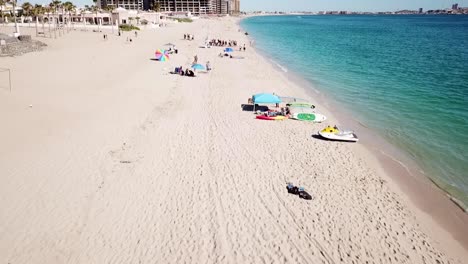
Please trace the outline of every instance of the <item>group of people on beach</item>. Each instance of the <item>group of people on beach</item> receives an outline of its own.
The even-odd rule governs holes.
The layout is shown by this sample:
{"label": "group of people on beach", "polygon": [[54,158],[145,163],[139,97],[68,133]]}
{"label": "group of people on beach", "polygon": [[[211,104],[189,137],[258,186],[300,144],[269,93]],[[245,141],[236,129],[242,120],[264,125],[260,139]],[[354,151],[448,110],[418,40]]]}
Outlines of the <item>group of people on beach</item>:
{"label": "group of people on beach", "polygon": [[182,76],[193,77],[195,77],[195,72],[188,68],[184,70],[186,71],[183,70],[182,66],[178,67],[176,67],[174,72],[172,73],[177,74],[178,74]]}
{"label": "group of people on beach", "polygon": [[169,54],[174,54],[172,53],[178,54],[178,50],[176,46],[175,45],[168,48],[170,49],[167,50]]}
{"label": "group of people on beach", "polygon": [[184,40],[194,40],[194,35],[188,34],[184,34]]}
{"label": "group of people on beach", "polygon": [[212,40],[208,42],[210,46],[237,46],[237,41],[231,40],[228,41],[224,40],[216,39],[212,39]]}

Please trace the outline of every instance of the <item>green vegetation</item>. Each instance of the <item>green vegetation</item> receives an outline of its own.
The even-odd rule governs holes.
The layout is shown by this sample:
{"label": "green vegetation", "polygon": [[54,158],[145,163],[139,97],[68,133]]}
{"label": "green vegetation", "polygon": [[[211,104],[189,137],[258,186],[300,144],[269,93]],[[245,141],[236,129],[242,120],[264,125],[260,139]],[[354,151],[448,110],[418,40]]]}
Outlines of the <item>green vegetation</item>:
{"label": "green vegetation", "polygon": [[125,31],[140,30],[140,28],[132,25],[126,24],[121,24],[119,27],[119,28],[121,31]]}
{"label": "green vegetation", "polygon": [[21,7],[22,7],[23,11],[23,15],[27,16],[31,16],[32,14],[33,5],[28,2],[24,2]]}
{"label": "green vegetation", "polygon": [[193,22],[193,20],[189,18],[176,18],[175,20],[179,22],[184,22],[189,23]]}
{"label": "green vegetation", "polygon": [[151,9],[156,12],[160,12],[161,7],[160,3],[153,0],[152,3],[152,7]]}

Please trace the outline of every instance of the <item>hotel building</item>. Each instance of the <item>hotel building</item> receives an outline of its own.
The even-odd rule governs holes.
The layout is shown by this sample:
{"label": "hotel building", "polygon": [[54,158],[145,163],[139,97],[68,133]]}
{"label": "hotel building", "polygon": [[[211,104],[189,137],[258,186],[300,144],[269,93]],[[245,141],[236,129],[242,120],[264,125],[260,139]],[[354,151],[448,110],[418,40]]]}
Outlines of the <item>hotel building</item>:
{"label": "hotel building", "polygon": [[149,4],[150,0],[98,0],[97,4],[100,8],[104,8],[108,6],[111,6],[117,8],[119,7],[124,8],[128,10],[148,10],[149,8]]}
{"label": "hotel building", "polygon": [[240,13],[240,0],[98,0],[98,6],[103,9],[107,6],[112,6],[116,8],[120,7],[129,10],[147,10],[152,9],[153,5],[159,4],[160,12],[189,12],[195,15],[205,15],[216,14],[227,15],[225,14],[235,15]]}

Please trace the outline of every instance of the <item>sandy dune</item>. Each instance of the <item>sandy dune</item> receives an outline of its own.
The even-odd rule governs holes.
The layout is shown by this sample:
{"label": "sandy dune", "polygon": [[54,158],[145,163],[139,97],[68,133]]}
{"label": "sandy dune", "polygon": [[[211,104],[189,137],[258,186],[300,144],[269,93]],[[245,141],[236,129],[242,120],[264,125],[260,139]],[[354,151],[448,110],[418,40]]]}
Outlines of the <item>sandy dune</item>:
{"label": "sandy dune", "polygon": [[[468,254],[455,240],[446,245],[432,235],[431,226],[420,224],[420,217],[401,195],[361,152],[359,144],[345,144],[320,140],[312,137],[324,124],[313,125],[294,121],[272,122],[255,120],[251,112],[241,111],[241,106],[253,93],[266,92],[309,98],[308,94],[288,80],[249,47],[246,52],[237,52],[243,59],[218,58],[221,48],[202,49],[198,47],[206,36],[239,40],[241,44],[249,42],[238,30],[234,20],[201,20],[191,24],[174,25],[156,30],[145,30],[129,45],[124,37],[111,36],[107,42],[97,33],[75,31],[55,40],[44,40],[50,46],[43,52],[27,54],[17,58],[1,58],[0,67],[12,68],[14,91],[0,90],[0,233],[0,263],[24,263],[463,263]],[[191,78],[167,74],[176,66],[188,67],[196,53],[201,64],[209,60],[214,68],[212,72]],[[164,63],[151,60],[154,50],[168,42],[176,43],[181,53]],[[304,186],[313,196],[313,201],[304,201],[286,192],[287,181]],[[196,41],[183,41],[183,33],[195,33]]]}

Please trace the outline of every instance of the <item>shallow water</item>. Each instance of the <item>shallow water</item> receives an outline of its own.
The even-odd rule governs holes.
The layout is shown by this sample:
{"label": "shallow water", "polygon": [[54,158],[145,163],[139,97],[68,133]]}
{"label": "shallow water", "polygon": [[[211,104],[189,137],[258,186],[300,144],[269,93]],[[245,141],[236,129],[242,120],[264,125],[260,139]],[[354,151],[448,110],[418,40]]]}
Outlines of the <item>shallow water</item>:
{"label": "shallow water", "polygon": [[266,16],[243,19],[241,25],[255,40],[256,47],[271,58],[283,68],[297,73],[351,112],[355,118],[410,155],[433,181],[467,205],[468,199],[468,16]]}

